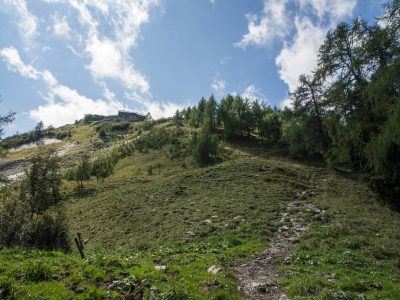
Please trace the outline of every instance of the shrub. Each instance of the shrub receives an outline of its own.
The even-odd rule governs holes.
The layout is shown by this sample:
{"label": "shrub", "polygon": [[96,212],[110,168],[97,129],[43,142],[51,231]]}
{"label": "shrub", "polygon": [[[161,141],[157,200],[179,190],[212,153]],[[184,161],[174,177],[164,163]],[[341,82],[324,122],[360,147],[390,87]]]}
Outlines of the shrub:
{"label": "shrub", "polygon": [[0,277],[0,299],[14,299],[15,295],[14,294],[13,284],[12,283],[8,278]]}
{"label": "shrub", "polygon": [[127,121],[118,121],[111,123],[110,127],[111,131],[121,132],[123,133],[128,132],[131,126],[131,123]]}
{"label": "shrub", "polygon": [[68,233],[68,228],[66,218],[61,209],[48,210],[39,215],[32,215],[28,206],[23,201],[12,199],[6,199],[0,207],[0,247],[19,246],[34,247],[42,249],[55,250],[55,249],[68,251],[70,248]]}
{"label": "shrub", "polygon": [[18,200],[12,199],[7,198],[2,200],[0,207],[0,248],[20,244],[20,240],[23,227],[25,223],[29,221],[30,214],[29,213],[29,207],[24,203]]}
{"label": "shrub", "polygon": [[78,183],[78,187],[83,188],[82,180],[86,180],[90,179],[90,176],[95,176],[97,180],[106,178],[112,174],[115,166],[118,162],[120,160],[126,157],[131,156],[134,152],[134,146],[129,143],[120,146],[113,150],[109,155],[99,158],[95,159],[93,162],[89,162],[88,156],[83,156],[80,164],[75,167],[69,169],[65,174],[65,178],[70,181],[76,180]]}
{"label": "shrub", "polygon": [[135,149],[141,152],[145,152],[149,149],[160,149],[164,146],[172,143],[177,141],[178,138],[182,135],[182,131],[178,129],[174,131],[168,130],[164,128],[155,128],[148,132],[144,133],[139,137],[138,137],[134,143]]}
{"label": "shrub", "polygon": [[171,160],[177,159],[185,155],[188,149],[187,144],[186,142],[181,140],[177,138],[174,138],[169,145],[167,145],[166,149],[168,158]]}
{"label": "shrub", "polygon": [[46,250],[61,250],[68,251],[70,250],[69,233],[66,216],[61,209],[57,209],[53,210],[48,210],[43,214],[33,218],[23,226],[21,234],[21,244],[24,246],[33,247]]}
{"label": "shrub", "polygon": [[99,136],[102,140],[107,140],[112,139],[117,136],[118,136],[119,133],[124,133],[128,132],[131,127],[131,123],[127,121],[112,120],[109,120],[101,122],[96,126],[96,131],[98,132]]}

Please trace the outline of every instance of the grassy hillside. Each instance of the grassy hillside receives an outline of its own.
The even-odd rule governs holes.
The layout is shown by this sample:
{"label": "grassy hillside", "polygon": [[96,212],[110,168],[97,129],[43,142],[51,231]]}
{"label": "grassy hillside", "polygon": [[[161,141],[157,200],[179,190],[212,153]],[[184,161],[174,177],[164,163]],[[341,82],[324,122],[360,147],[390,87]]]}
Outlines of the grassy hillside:
{"label": "grassy hillside", "polygon": [[[281,216],[294,199],[314,205],[324,211],[323,217],[316,216],[305,208],[299,207],[300,213],[310,228],[299,240],[294,240],[295,250],[282,264],[281,269],[285,277],[277,282],[288,290],[288,295],[297,299],[398,299],[400,292],[400,215],[383,206],[372,192],[356,178],[344,177],[314,163],[294,161],[285,156],[285,149],[274,146],[267,147],[256,140],[247,140],[231,144],[223,143],[222,161],[215,165],[203,168],[197,167],[189,155],[170,160],[166,148],[136,153],[119,161],[112,176],[98,182],[94,179],[84,182],[85,190],[77,192],[75,182],[64,181],[63,189],[71,236],[79,232],[88,240],[85,249],[87,259],[81,260],[76,252],[68,253],[18,249],[0,249],[0,298],[35,299],[114,299],[155,295],[162,299],[240,299],[234,268],[267,248],[272,237],[282,225]],[[105,143],[100,141],[94,125],[81,125],[71,125],[73,135],[55,148],[72,142],[77,145],[64,156],[64,166],[72,166],[83,152],[91,153],[91,158],[100,157],[123,142],[133,140],[146,130],[136,123],[130,132]],[[23,159],[33,154],[37,148],[9,154],[12,159]],[[212,266],[220,270],[214,274],[207,271]],[[191,134],[191,130],[185,129],[184,140]],[[304,191],[311,191],[305,196],[300,196]],[[168,124],[159,124],[168,128]]]}

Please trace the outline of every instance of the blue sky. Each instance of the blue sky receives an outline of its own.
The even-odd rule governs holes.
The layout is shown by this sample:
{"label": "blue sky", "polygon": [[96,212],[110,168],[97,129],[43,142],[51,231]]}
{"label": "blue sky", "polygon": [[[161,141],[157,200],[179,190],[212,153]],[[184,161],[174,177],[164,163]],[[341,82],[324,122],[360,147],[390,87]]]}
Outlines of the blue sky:
{"label": "blue sky", "polygon": [[288,91],[295,89],[298,75],[311,72],[315,66],[317,51],[328,30],[333,28],[340,22],[361,16],[371,22],[380,14],[383,1],[368,0],[120,0],[0,0],[0,93],[4,100],[0,105],[0,115],[10,110],[17,112],[15,123],[6,129],[7,135],[32,129],[38,121],[43,120],[46,125],[60,126],[81,118],[87,113],[112,114],[121,109],[130,109],[150,113],[155,117],[170,116],[176,109],[195,104],[202,96],[209,97],[212,93],[219,99],[227,93],[238,93],[250,99],[258,98],[278,107],[288,103]]}

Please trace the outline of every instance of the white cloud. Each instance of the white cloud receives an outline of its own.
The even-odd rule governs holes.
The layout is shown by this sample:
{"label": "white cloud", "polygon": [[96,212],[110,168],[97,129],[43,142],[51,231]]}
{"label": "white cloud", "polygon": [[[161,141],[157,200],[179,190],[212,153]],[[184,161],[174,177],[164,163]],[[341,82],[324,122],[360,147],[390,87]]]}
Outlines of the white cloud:
{"label": "white cloud", "polygon": [[[85,30],[80,30],[78,44],[82,44],[82,49],[76,49],[75,45],[69,45],[68,48],[79,57],[81,53],[88,56],[91,62],[86,66],[96,81],[111,79],[119,81],[123,86],[131,92],[149,93],[150,85],[147,79],[139,72],[135,69],[130,52],[131,48],[136,45],[140,36],[140,27],[149,21],[149,12],[151,8],[159,5],[159,0],[121,0],[117,1],[101,0],[41,0],[50,3],[61,3],[67,5],[75,10],[78,15],[78,20]],[[100,24],[109,29],[104,31]]]}
{"label": "white cloud", "polygon": [[71,29],[68,22],[66,18],[66,16],[53,15],[52,18],[53,22],[53,26],[52,30],[54,35],[60,37],[67,38],[71,37],[70,36]]}
{"label": "white cloud", "polygon": [[28,9],[27,2],[24,0],[5,0],[5,3],[14,7],[17,13],[19,18],[18,23],[18,28],[21,35],[26,43],[30,43],[37,34],[38,24],[38,20]]}
{"label": "white cloud", "polygon": [[248,46],[264,46],[272,42],[277,38],[282,38],[286,35],[288,27],[288,17],[286,7],[288,0],[264,0],[264,7],[261,17],[253,14],[247,14],[248,22],[248,33],[245,34],[239,42],[234,45],[237,47],[245,48]]}
{"label": "white cloud", "polygon": [[[280,78],[288,85],[289,91],[293,91],[296,87],[298,83],[298,79],[301,74],[308,74],[315,68],[317,60],[319,47],[323,42],[328,31],[336,26],[344,18],[352,16],[357,0],[293,0],[289,6],[287,0],[282,1],[276,0],[264,0],[264,7],[260,16],[248,15],[248,31],[236,45],[243,48],[250,46],[264,46],[273,41],[280,40],[282,46],[280,51],[276,58],[276,65],[278,66]],[[284,99],[281,105],[289,104],[289,99]]]}
{"label": "white cloud", "polygon": [[169,117],[173,116],[177,109],[178,110],[182,110],[184,108],[182,105],[178,105],[174,103],[168,102],[156,102],[152,101],[145,104],[144,103],[145,108],[146,109],[142,112],[145,113],[149,112],[153,118],[158,119],[158,118]]}
{"label": "white cloud", "polygon": [[[141,93],[146,93],[150,90],[150,85],[145,77],[137,71],[135,69],[129,52],[132,47],[136,45],[138,40],[141,26],[149,21],[149,10],[154,6],[158,5],[158,0],[144,0],[138,1],[124,0],[118,1],[96,0],[87,0],[79,2],[75,0],[63,0],[78,11],[80,23],[86,27],[86,37],[84,40],[85,45],[84,50],[91,60],[87,67],[95,79],[111,79],[118,80],[128,89],[132,91],[138,91]],[[106,35],[98,29],[99,21],[97,15],[103,16],[111,27],[112,36]]]}
{"label": "white cloud", "polygon": [[137,72],[127,58],[123,51],[120,49],[118,44],[108,39],[99,40],[97,36],[93,36],[87,43],[86,52],[90,54],[91,58],[91,62],[87,67],[95,78],[99,79],[111,78],[120,80],[126,88],[133,90],[137,89],[142,93],[148,92],[150,87],[149,83],[147,81],[141,74]]}
{"label": "white cloud", "polygon": [[112,94],[105,92],[108,97],[104,100],[100,99],[94,100],[79,94],[77,91],[59,83],[50,71],[36,69],[33,65],[25,64],[21,59],[18,51],[14,48],[4,48],[0,50],[0,55],[6,63],[9,70],[16,72],[24,77],[42,81],[45,85],[47,90],[45,94],[41,94],[44,99],[49,102],[29,112],[30,117],[36,121],[42,120],[47,125],[60,126],[65,124],[74,122],[75,120],[83,118],[85,114],[89,113],[106,115],[116,113],[118,110],[123,108],[123,105],[112,97]]}
{"label": "white cloud", "polygon": [[242,94],[242,98],[247,99],[251,101],[255,101],[257,100],[262,101],[266,101],[266,97],[265,96],[256,86],[252,84],[247,87]]}
{"label": "white cloud", "polygon": [[281,100],[280,107],[282,108],[289,107],[289,108],[293,107],[292,98],[291,100],[288,96],[288,98],[285,98],[282,102]]}
{"label": "white cloud", "polygon": [[0,50],[0,55],[6,63],[8,69],[11,71],[19,73],[21,76],[33,79],[38,79],[39,74],[37,70],[30,65],[25,65],[22,61],[18,52],[16,48],[11,47],[9,48],[4,48]]}
{"label": "white cloud", "polygon": [[210,87],[218,94],[222,93],[225,89],[226,84],[225,80],[219,79],[214,79],[214,81],[212,82]]}
{"label": "white cloud", "polygon": [[49,90],[49,103],[40,106],[29,112],[30,117],[36,121],[42,121],[47,125],[60,126],[83,118],[86,113],[105,115],[115,114],[119,110],[123,108],[123,105],[117,101],[109,100],[94,100],[81,95],[75,90],[63,85],[58,84]]}
{"label": "white cloud", "polygon": [[296,23],[296,35],[291,43],[285,43],[276,59],[276,63],[279,68],[280,77],[288,86],[290,91],[294,91],[297,86],[300,75],[305,74],[309,74],[316,67],[319,48],[325,37],[327,32],[327,28],[314,25],[308,18],[302,19],[296,18],[295,25]]}
{"label": "white cloud", "polygon": [[168,101],[155,101],[144,98],[140,95],[134,93],[132,94],[128,94],[126,93],[125,97],[133,101],[137,102],[141,104],[141,109],[138,109],[138,111],[144,114],[150,113],[152,117],[156,119],[160,118],[169,117],[173,116],[176,110],[181,110],[190,104],[184,105],[179,105],[175,103]]}
{"label": "white cloud", "polygon": [[[74,89],[60,84],[50,71],[37,69],[29,64],[24,64],[15,48],[2,48],[2,53],[9,69],[25,77],[41,81],[45,86],[45,90],[38,93],[48,102],[33,110],[28,114],[35,120],[42,120],[48,125],[61,125],[82,118],[85,113],[112,114],[123,107],[112,91],[108,89],[105,80],[114,80],[120,83],[125,91],[126,98],[139,103],[144,112],[150,112],[154,118],[172,116],[176,109],[182,109],[182,107],[171,102],[165,101],[156,101],[151,99],[149,81],[135,68],[131,54],[131,49],[139,42],[141,26],[149,21],[149,13],[152,8],[159,5],[159,0],[121,0],[117,1],[101,0],[41,0],[47,3],[56,3],[67,6],[75,11],[80,24],[79,33],[75,27],[70,27],[67,17],[62,17],[57,12],[49,17],[52,22],[51,30],[55,36],[69,38],[67,48],[80,59],[88,58],[87,68],[96,82],[103,90],[103,99],[91,99],[80,94]],[[15,5],[19,5],[17,1],[11,1]],[[21,2],[26,8],[26,1]]]}
{"label": "white cloud", "polygon": [[331,21],[331,22],[335,23],[344,17],[348,17],[351,16],[354,9],[357,3],[357,0],[343,0],[339,1],[335,0],[298,0],[301,7],[305,9],[309,8],[313,10],[317,13],[318,18],[322,19],[327,16]]}

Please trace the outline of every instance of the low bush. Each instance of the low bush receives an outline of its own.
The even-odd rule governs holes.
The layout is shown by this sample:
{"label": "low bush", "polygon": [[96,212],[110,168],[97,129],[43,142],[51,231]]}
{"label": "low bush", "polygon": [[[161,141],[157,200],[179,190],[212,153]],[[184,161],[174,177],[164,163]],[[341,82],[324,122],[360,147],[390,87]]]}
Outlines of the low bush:
{"label": "low bush", "polygon": [[19,246],[33,247],[41,249],[55,250],[55,249],[68,251],[70,248],[68,233],[68,227],[66,218],[61,209],[53,209],[45,211],[43,214],[36,215],[32,215],[28,205],[19,200],[11,199],[4,200],[0,208],[0,247]]}
{"label": "low bush", "polygon": [[14,299],[15,295],[12,281],[9,279],[4,277],[0,277],[0,299]]}
{"label": "low bush", "polygon": [[21,236],[24,224],[28,222],[30,217],[29,214],[29,209],[28,205],[18,200],[8,198],[3,200],[0,204],[0,248],[15,245],[21,244]]}
{"label": "low bush", "polygon": [[127,121],[117,120],[108,120],[106,121],[100,122],[96,127],[96,131],[98,132],[99,136],[102,140],[107,140],[115,138],[118,134],[122,134],[126,133],[130,130],[131,126],[131,123]]}
{"label": "low bush", "polygon": [[21,244],[24,246],[47,250],[53,250],[57,249],[66,251],[70,251],[69,234],[67,220],[65,215],[61,209],[56,209],[54,210],[48,210],[43,214],[33,218],[23,226],[21,234]]}
{"label": "low bush", "polygon": [[168,130],[165,128],[154,128],[138,137],[134,143],[135,149],[141,152],[145,152],[149,149],[160,149],[164,146],[169,144],[178,143],[178,138],[182,136],[182,131],[178,129],[176,130]]}
{"label": "low bush", "polygon": [[0,247],[19,246],[33,247],[41,249],[55,250],[55,249],[68,251],[70,248],[68,233],[68,227],[66,218],[61,209],[53,209],[45,211],[43,214],[35,215],[31,214],[28,205],[19,200],[14,200],[6,199],[0,207]]}

